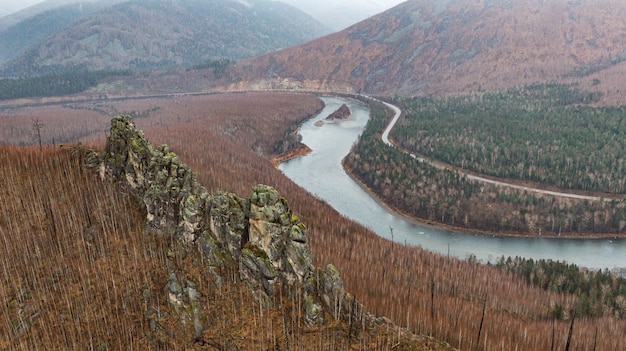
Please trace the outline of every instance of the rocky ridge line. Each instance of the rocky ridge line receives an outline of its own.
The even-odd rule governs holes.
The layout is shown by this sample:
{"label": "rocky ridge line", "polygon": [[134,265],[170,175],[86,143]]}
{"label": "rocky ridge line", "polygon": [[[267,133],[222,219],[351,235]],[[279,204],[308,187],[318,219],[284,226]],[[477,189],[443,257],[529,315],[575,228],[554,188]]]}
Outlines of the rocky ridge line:
{"label": "rocky ridge line", "polygon": [[[334,319],[350,320],[355,324],[363,325],[388,321],[364,313],[364,307],[343,289],[343,282],[336,268],[329,264],[324,270],[313,267],[305,226],[289,207],[287,200],[271,187],[264,185],[254,186],[251,198],[241,198],[234,194],[226,193],[211,195],[198,182],[195,175],[166,144],[154,149],[142,132],[136,128],[128,115],[112,118],[110,135],[103,155],[97,155],[95,160],[102,178],[122,183],[139,200],[146,212],[146,234],[174,239],[176,246],[170,250],[173,257],[199,254],[211,273],[213,281],[219,286],[223,278],[219,274],[225,267],[238,269],[240,278],[254,294],[258,301],[270,305],[273,297],[284,287],[303,292],[302,307],[306,323],[311,326],[320,326]],[[206,326],[202,324],[204,308],[200,303],[196,286],[205,282],[191,281],[171,266],[167,286],[168,301],[181,317],[182,326],[193,325],[194,336],[200,339]],[[159,323],[148,305],[146,315],[152,316],[148,323],[151,327]],[[353,312],[360,311],[358,321]],[[144,291],[148,297],[154,292]]]}

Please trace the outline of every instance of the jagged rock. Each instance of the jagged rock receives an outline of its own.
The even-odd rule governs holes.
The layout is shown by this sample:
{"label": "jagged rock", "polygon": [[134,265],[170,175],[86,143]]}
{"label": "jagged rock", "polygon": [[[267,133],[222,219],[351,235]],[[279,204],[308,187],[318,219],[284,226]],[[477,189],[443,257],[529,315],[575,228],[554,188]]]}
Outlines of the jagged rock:
{"label": "jagged rock", "polygon": [[321,273],[320,286],[320,296],[327,307],[332,311],[335,318],[337,319],[344,303],[345,295],[345,291],[343,288],[343,282],[336,267],[330,263]]}
{"label": "jagged rock", "polygon": [[201,313],[202,309],[199,299],[200,295],[196,288],[196,284],[189,280],[186,281],[184,285],[180,283],[175,273],[171,273],[168,280],[167,287],[168,301],[175,311],[184,328],[190,320],[193,324],[194,334],[195,338],[199,338],[202,336],[203,326],[201,320]]}
{"label": "jagged rock", "polygon": [[155,151],[143,133],[135,127],[129,116],[119,116],[112,119],[110,137],[108,138],[100,170],[101,177],[125,182],[131,189],[135,196],[141,200],[147,212],[147,222],[149,230],[168,235],[177,235],[186,245],[195,242],[204,212],[201,208],[209,195],[205,188],[199,185],[194,174],[167,145],[161,145]]}
{"label": "jagged rock", "polygon": [[145,170],[153,154],[152,147],[141,130],[136,129],[129,116],[119,116],[112,119],[111,124],[110,135],[107,140],[104,158],[101,169],[101,176],[109,175],[114,179],[119,179],[124,176],[128,183],[133,189],[142,186],[144,182],[144,176]]}
{"label": "jagged rock", "polygon": [[304,318],[305,322],[309,325],[319,325],[323,324],[324,320],[322,315],[323,313],[323,308],[318,304],[314,300],[313,296],[309,294],[306,296],[304,310],[305,313]]}
{"label": "jagged rock", "polygon": [[221,193],[214,196],[210,199],[210,214],[208,231],[203,231],[204,234],[209,234],[216,237],[217,241],[227,257],[220,258],[221,264],[234,264],[235,260],[239,258],[241,254],[241,250],[247,241],[249,224],[248,218],[250,205],[249,200],[240,198],[234,194],[226,193]]}
{"label": "jagged rock", "polygon": [[180,315],[180,311],[182,304],[182,297],[183,289],[178,280],[175,273],[171,273],[169,277],[167,285],[168,299],[169,303],[175,308],[176,313]]}
{"label": "jagged rock", "polygon": [[[319,324],[324,320],[321,316],[321,306],[314,302],[313,296],[317,295],[313,278],[314,274],[310,249],[306,237],[306,227],[291,210],[286,199],[280,196],[276,190],[267,186],[259,185],[255,187],[251,198],[249,240],[245,245],[246,250],[242,262],[255,264],[246,264],[242,266],[242,276],[249,285],[256,283],[260,277],[265,294],[270,295],[274,293],[276,283],[302,286],[305,294],[305,309],[307,323],[314,325]],[[255,271],[262,273],[253,279]],[[280,272],[275,278],[273,272]]]}
{"label": "jagged rock", "polygon": [[193,323],[194,329],[194,334],[197,339],[202,337],[203,325],[201,319],[201,313],[202,309],[200,303],[200,295],[194,283],[190,281],[187,281],[187,286],[186,290],[188,299],[189,308],[191,311],[191,315]]}
{"label": "jagged rock", "polygon": [[[199,253],[201,265],[211,273],[215,286],[221,287],[221,271],[237,269],[242,280],[261,302],[270,303],[272,297],[286,285],[289,291],[301,291],[306,324],[319,325],[323,323],[325,311],[340,311],[331,313],[340,319],[348,298],[343,288],[343,283],[335,267],[329,266],[319,274],[315,274],[305,226],[290,208],[286,199],[273,188],[265,185],[255,186],[249,200],[227,193],[220,193],[212,196],[198,183],[195,175],[166,144],[154,149],[140,130],[136,129],[129,117],[120,116],[112,120],[111,132],[104,155],[100,159],[100,176],[125,184],[146,209],[147,234],[163,235],[173,239],[168,254],[168,267],[171,271],[166,287],[167,300],[179,316],[184,327],[192,321],[195,338],[201,337],[203,308],[200,303],[196,282],[186,279],[181,280],[185,275],[178,263],[188,255]],[[152,307],[146,302],[146,311],[151,328],[157,324]],[[320,282],[314,280],[321,275]]]}

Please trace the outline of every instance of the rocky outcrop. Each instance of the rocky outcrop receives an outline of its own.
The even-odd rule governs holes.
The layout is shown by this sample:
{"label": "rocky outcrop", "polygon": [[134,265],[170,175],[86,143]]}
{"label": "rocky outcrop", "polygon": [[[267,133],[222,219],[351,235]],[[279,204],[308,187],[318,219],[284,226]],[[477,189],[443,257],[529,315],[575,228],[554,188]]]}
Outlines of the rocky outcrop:
{"label": "rocky outcrop", "polygon": [[[286,199],[270,186],[260,185],[253,187],[251,198],[241,198],[234,194],[222,193],[211,195],[199,184],[195,175],[167,145],[152,147],[142,132],[135,127],[130,117],[120,116],[112,120],[111,131],[104,154],[98,158],[101,177],[118,182],[125,187],[140,201],[146,212],[146,234],[170,239],[174,244],[168,254],[175,258],[199,255],[203,268],[209,271],[215,284],[219,286],[222,278],[219,274],[227,269],[238,271],[240,278],[260,302],[271,306],[272,297],[284,290],[299,291],[303,294],[302,309],[305,313],[305,321],[310,325],[322,325],[328,317],[356,320],[353,314],[358,303],[346,293],[337,269],[331,265],[320,271],[313,266],[305,226],[291,209]],[[200,303],[196,287],[206,282],[195,281],[178,266],[172,265],[166,287],[167,299],[184,326],[192,326],[196,337],[202,334],[203,307]],[[155,318],[148,305],[146,315]],[[148,325],[157,324],[151,318]]]}
{"label": "rocky outcrop", "polygon": [[[242,268],[241,273],[246,277],[245,281],[260,283],[257,290],[262,286],[264,291],[269,295],[273,295],[276,283],[280,281],[289,285],[309,283],[313,275],[313,266],[311,262],[311,255],[306,236],[306,228],[288,207],[287,200],[274,189],[260,184],[253,189],[250,205],[248,238],[241,251]],[[254,278],[260,272],[260,281]]]}
{"label": "rocky outcrop", "polygon": [[349,119],[351,115],[351,112],[349,108],[346,104],[342,104],[341,107],[326,117],[326,120],[342,120]]}

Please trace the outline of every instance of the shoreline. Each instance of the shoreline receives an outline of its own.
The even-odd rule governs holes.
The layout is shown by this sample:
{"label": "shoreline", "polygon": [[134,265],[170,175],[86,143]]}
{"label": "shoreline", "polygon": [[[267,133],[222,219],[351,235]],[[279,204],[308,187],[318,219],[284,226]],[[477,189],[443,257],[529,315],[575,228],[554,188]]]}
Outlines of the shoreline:
{"label": "shoreline", "polygon": [[351,170],[342,162],[342,166],[348,176],[370,195],[377,203],[385,208],[389,211],[401,216],[414,223],[419,224],[462,232],[469,234],[473,234],[492,237],[507,237],[530,238],[563,239],[596,240],[619,239],[626,239],[626,234],[600,234],[596,233],[590,234],[581,234],[570,232],[562,232],[561,235],[548,234],[538,235],[530,233],[516,232],[500,232],[496,233],[491,231],[464,227],[450,225],[417,217],[399,209],[393,207],[382,200],[374,190],[369,187],[353,174]]}
{"label": "shoreline", "polygon": [[[457,226],[417,217],[409,213],[388,204],[372,189],[355,176],[351,169],[346,166],[343,159],[341,165],[347,175],[363,189],[381,206],[393,213],[401,216],[414,223],[439,228],[488,237],[534,238],[557,239],[596,240],[626,239],[626,233],[589,233],[583,234],[574,232],[546,233],[541,234],[525,232],[501,231],[495,232],[482,229]],[[271,162],[277,170],[281,163],[309,154],[312,150],[306,145],[300,142],[297,147],[283,154],[271,158]],[[300,127],[294,132],[299,133]]]}
{"label": "shoreline", "polygon": [[[412,222],[418,224],[462,232],[470,234],[493,237],[541,238],[550,239],[567,239],[590,240],[625,239],[626,234],[600,234],[596,233],[590,234],[581,234],[569,232],[562,232],[561,235],[547,234],[540,235],[528,233],[516,232],[493,232],[485,230],[456,226],[451,225],[416,217],[406,212],[393,207],[382,200],[375,191],[369,187],[353,174],[353,172],[342,161],[342,166],[348,176],[370,195],[378,204],[393,213],[399,215]],[[313,151],[309,147],[301,143],[298,147],[286,153],[276,156],[270,160],[277,170],[280,164],[299,157],[305,156]]]}
{"label": "shoreline", "polygon": [[306,145],[300,142],[297,147],[282,154],[273,157],[269,160],[277,170],[280,164],[299,157],[305,156],[313,151]]}

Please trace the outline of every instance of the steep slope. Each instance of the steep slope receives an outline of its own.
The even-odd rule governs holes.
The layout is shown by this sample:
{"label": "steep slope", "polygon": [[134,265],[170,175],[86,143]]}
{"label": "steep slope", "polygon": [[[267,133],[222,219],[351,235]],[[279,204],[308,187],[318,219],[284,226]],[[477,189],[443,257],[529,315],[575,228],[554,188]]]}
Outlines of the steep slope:
{"label": "steep slope", "polygon": [[[6,7],[7,15],[0,18],[0,32],[20,22],[45,12],[53,10],[57,8],[75,4],[92,5],[98,3],[110,6],[128,0],[112,0],[108,1],[94,0],[45,0],[40,2],[33,0],[27,3],[21,2],[18,4],[5,5]],[[15,11],[16,7],[20,10]]]}
{"label": "steep slope", "polygon": [[[155,145],[167,143],[197,175],[200,182],[214,195],[223,189],[247,199],[256,183],[270,184],[289,200],[289,205],[307,226],[315,266],[324,267],[333,262],[341,273],[346,289],[366,305],[369,311],[388,317],[398,325],[409,327],[416,334],[431,335],[462,349],[513,350],[537,350],[564,349],[571,322],[569,311],[579,305],[595,311],[593,302],[528,286],[523,277],[471,261],[464,261],[383,239],[339,214],[329,206],[290,181],[265,158],[277,141],[316,108],[300,109],[307,102],[300,93],[278,98],[269,93],[243,93],[130,101],[109,101],[103,105],[90,103],[13,109],[17,114],[26,114],[25,135],[30,131],[30,116],[40,116],[46,124],[43,131],[46,135],[81,131],[80,124],[103,138],[110,119],[97,114],[133,114],[135,122]],[[84,338],[101,335],[112,340],[129,340],[128,344],[110,349],[129,349],[128,345],[146,341],[138,337],[133,323],[146,322],[133,294],[146,281],[152,286],[165,286],[168,276],[163,263],[167,258],[166,251],[151,249],[148,257],[159,259],[155,273],[131,275],[128,281],[129,263],[144,262],[143,246],[123,241],[152,239],[144,234],[146,213],[134,213],[138,207],[115,205],[119,212],[100,212],[96,205],[109,197],[100,183],[91,190],[77,193],[67,190],[76,184],[73,168],[58,166],[52,171],[41,165],[38,149],[32,150],[30,157],[2,151],[0,166],[0,198],[10,200],[0,207],[0,233],[4,230],[7,246],[0,245],[0,251],[10,249],[11,254],[0,254],[10,268],[0,271],[8,283],[0,283],[0,297],[12,301],[20,281],[34,282],[44,289],[36,291],[38,297],[47,297],[47,308],[36,321],[38,327],[45,328],[65,346],[64,334],[71,342],[77,338],[76,330],[80,327]],[[247,304],[251,299],[245,288],[238,290],[226,280],[223,291],[212,304],[216,323],[210,330],[223,340],[236,336],[276,332],[283,326],[282,314],[275,316],[269,330],[258,324],[259,306]],[[123,255],[100,255],[100,259],[117,270],[99,277],[89,294],[65,294],[68,281],[75,279],[78,267],[89,267],[95,275],[100,267],[83,263],[90,257],[67,254],[77,246],[69,246],[88,225],[85,209],[98,216],[96,226],[103,220],[108,232],[89,235],[98,239],[96,248],[100,254],[110,248]],[[570,349],[617,350],[623,341],[625,322],[608,316],[603,318],[576,318]],[[36,251],[26,249],[36,247],[29,238],[55,243],[48,230],[52,219],[43,212],[31,213],[47,207],[47,198],[38,194],[51,194],[57,228],[67,228],[60,243],[49,247],[60,252],[31,263]],[[306,337],[308,341],[333,340],[333,329],[320,330],[320,334],[298,334],[298,330],[290,329],[297,338]],[[84,313],[60,326],[59,315],[68,316],[69,308],[78,305],[90,306]],[[137,231],[125,230],[122,224],[132,214]],[[566,280],[559,277],[559,285],[585,281],[567,274]],[[59,193],[69,195],[71,209],[62,204],[63,199],[56,200]],[[99,308],[114,310],[126,306],[125,311],[110,316]],[[106,314],[106,319],[86,319],[86,313]],[[58,182],[41,184],[38,177],[54,177]],[[3,195],[3,191],[11,188],[18,183],[22,190]],[[255,345],[240,350],[259,349],[263,339],[257,337]],[[562,307],[562,318],[553,319],[553,310]],[[29,170],[28,177],[15,171],[18,165]],[[10,336],[0,338],[0,344],[13,342]],[[2,216],[9,213],[10,226],[6,227]],[[347,338],[347,324],[337,326]],[[57,267],[64,267],[69,274],[59,275]],[[139,276],[148,277],[139,284],[132,283]],[[0,321],[10,322],[6,317],[0,308]],[[26,337],[33,341],[40,339],[31,332]],[[95,200],[85,207],[82,197]],[[0,332],[11,333],[10,328],[0,326]],[[7,125],[4,131],[23,129]],[[65,266],[69,262],[77,262],[69,271]],[[263,317],[276,311],[263,309]],[[100,326],[105,323],[111,328],[104,332]],[[167,311],[168,302],[163,299],[163,311]],[[124,229],[111,237],[115,228]],[[125,330],[124,339],[118,337],[121,330]],[[292,323],[287,306],[287,322]],[[23,306],[28,313],[31,303]],[[484,310],[484,324],[479,323]],[[481,328],[481,340],[476,340]],[[620,300],[622,312],[626,309]]]}
{"label": "steep slope", "polygon": [[[166,145],[155,149],[127,117],[114,118],[105,154],[99,155],[78,146],[70,150],[1,148],[0,195],[5,201],[0,216],[0,257],[4,268],[0,274],[0,349],[178,349],[199,350],[208,348],[236,350],[263,349],[290,349],[292,344],[303,350],[321,350],[335,347],[386,350],[398,347],[407,350],[450,350],[450,346],[425,337],[416,337],[393,325],[386,318],[375,318],[353,297],[345,292],[339,273],[332,265],[318,270],[312,265],[305,227],[276,190],[266,186],[256,186],[247,200],[225,192],[210,196],[196,180],[195,175]],[[87,165],[100,165],[104,182]]]}
{"label": "steep slope", "polygon": [[437,1],[415,0],[404,3],[345,30],[300,46],[265,55],[241,65],[236,75],[246,81],[277,84],[288,78],[291,85],[313,88],[344,89],[379,94],[443,94],[496,89],[541,81],[577,80],[584,84],[594,80],[595,89],[611,94],[618,89],[616,79],[602,73],[620,64],[626,57],[626,49],[623,44],[626,40],[626,3],[617,0],[581,1],[493,0],[489,1],[455,0]]}
{"label": "steep slope", "polygon": [[104,9],[49,37],[45,42],[4,66],[3,71],[5,76],[19,76],[50,73],[71,69],[103,70],[108,69],[151,69],[156,68],[187,67],[211,60],[224,58],[235,59],[254,56],[305,42],[328,32],[324,27],[309,16],[287,5],[267,0],[237,1],[212,0],[208,1],[193,0],[181,2],[161,0],[137,1],[132,0]]}
{"label": "steep slope", "polygon": [[[0,65],[15,58],[27,50],[35,47],[39,45],[50,36],[86,16],[114,4],[113,2],[90,2],[56,7],[50,10],[39,12],[31,16],[27,16],[13,24],[0,31]],[[10,23],[10,18],[5,21],[0,21],[0,28],[5,22]]]}

